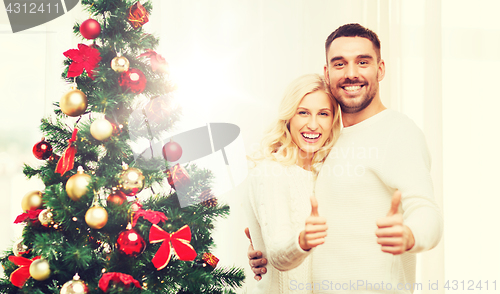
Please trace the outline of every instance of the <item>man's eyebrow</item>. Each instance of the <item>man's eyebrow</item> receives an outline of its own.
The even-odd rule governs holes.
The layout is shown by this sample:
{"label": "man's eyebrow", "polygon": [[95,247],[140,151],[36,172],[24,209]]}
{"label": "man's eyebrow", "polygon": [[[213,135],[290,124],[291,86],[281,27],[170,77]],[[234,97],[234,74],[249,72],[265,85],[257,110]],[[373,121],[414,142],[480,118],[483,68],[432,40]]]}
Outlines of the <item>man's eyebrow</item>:
{"label": "man's eyebrow", "polygon": [[358,55],[357,58],[360,59],[374,59],[373,56],[366,54],[360,54],[362,55]]}
{"label": "man's eyebrow", "polygon": [[341,60],[345,58],[341,56],[336,56],[330,59],[330,63],[332,63],[338,60]]}

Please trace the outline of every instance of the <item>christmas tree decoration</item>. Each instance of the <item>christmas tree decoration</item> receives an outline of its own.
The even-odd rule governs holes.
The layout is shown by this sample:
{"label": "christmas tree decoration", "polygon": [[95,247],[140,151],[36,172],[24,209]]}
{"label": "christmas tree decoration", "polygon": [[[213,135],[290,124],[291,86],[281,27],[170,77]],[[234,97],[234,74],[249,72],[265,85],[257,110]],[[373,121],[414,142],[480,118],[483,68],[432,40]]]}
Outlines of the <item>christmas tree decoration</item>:
{"label": "christmas tree decoration", "polygon": [[125,72],[121,73],[120,77],[118,78],[118,82],[121,87],[124,91],[130,90],[132,93],[139,94],[143,92],[146,86],[147,81],[145,76],[143,72],[138,69],[132,68]]}
{"label": "christmas tree decoration", "polygon": [[135,257],[139,255],[144,251],[146,247],[146,243],[144,239],[133,229],[129,223],[126,230],[122,231],[118,236],[116,243],[117,250],[121,253],[131,257]]}
{"label": "christmas tree decoration", "polygon": [[67,75],[68,78],[80,76],[83,72],[84,68],[86,70],[88,77],[94,80],[95,78],[94,74],[94,70],[97,66],[101,59],[99,50],[93,47],[90,47],[84,44],[78,44],[78,49],[71,49],[64,52],[64,55],[72,60],[72,62],[69,67]]}
{"label": "christmas tree decoration", "polygon": [[34,257],[33,259],[29,259],[24,257],[18,256],[8,256],[8,260],[18,266],[20,267],[10,274],[10,281],[15,287],[22,288],[31,275],[30,272],[30,268],[33,262],[37,260],[40,260],[41,256]]}
{"label": "christmas tree decoration", "polygon": [[69,281],[65,283],[61,289],[60,294],[85,294],[89,293],[88,287],[86,283],[84,281],[80,280],[79,274],[75,274],[75,275],[72,280]]}
{"label": "christmas tree decoration", "polygon": [[170,114],[171,104],[167,96],[159,96],[150,100],[145,107],[145,114],[149,123],[154,123],[159,124],[168,121]]}
{"label": "christmas tree decoration", "polygon": [[171,187],[176,188],[180,188],[184,186],[189,185],[190,181],[190,178],[187,172],[180,164],[175,164],[171,169],[167,170],[167,180]]}
{"label": "christmas tree decoration", "polygon": [[107,210],[100,206],[94,206],[87,210],[87,211],[85,215],[85,220],[88,226],[94,229],[100,229],[104,227],[107,223],[108,219],[108,215]]}
{"label": "christmas tree decoration", "polygon": [[15,256],[21,256],[26,253],[27,253],[28,249],[28,247],[24,244],[24,240],[19,240],[14,243],[13,248],[12,250]]}
{"label": "christmas tree decoration", "polygon": [[170,142],[166,143],[162,148],[162,152],[164,159],[170,162],[174,162],[178,160],[182,155],[182,149],[180,145],[176,142],[175,142],[171,139],[170,138]]}
{"label": "christmas tree decoration", "polygon": [[98,285],[100,289],[104,292],[107,292],[109,288],[109,283],[111,282],[124,284],[126,286],[132,284],[138,288],[141,288],[140,283],[131,276],[126,274],[115,272],[109,272],[111,273],[107,273],[103,274],[103,275],[99,281]]}
{"label": "christmas tree decoration", "polygon": [[52,209],[43,209],[38,216],[38,219],[43,226],[47,227],[54,224],[53,218],[53,214]]}
{"label": "christmas tree decoration", "polygon": [[134,29],[136,29],[140,27],[149,21],[149,14],[139,1],[133,5],[129,8],[128,15],[127,19]]}
{"label": "christmas tree decoration", "polygon": [[32,221],[30,222],[34,224],[37,222],[38,222],[38,218],[39,214],[44,210],[41,209],[38,209],[34,210],[28,210],[24,213],[21,214],[17,216],[15,221],[14,222],[15,224],[24,222],[28,223],[28,221]]}
{"label": "christmas tree decoration", "polygon": [[86,95],[81,91],[73,87],[71,90],[62,96],[59,106],[60,106],[62,112],[67,115],[73,117],[77,117],[85,113],[88,105],[88,101]]}
{"label": "christmas tree decoration", "polygon": [[49,143],[45,141],[45,138],[42,138],[42,140],[34,145],[33,148],[33,152],[34,156],[38,159],[43,160],[50,158],[52,155],[52,147]]}
{"label": "christmas tree decoration", "polygon": [[31,191],[25,194],[21,202],[21,206],[24,212],[28,211],[29,210],[36,210],[42,207],[42,191],[38,191],[34,190],[36,191]]}
{"label": "christmas tree decoration", "polygon": [[125,194],[113,187],[112,193],[107,197],[107,202],[108,206],[113,205],[121,205],[127,201],[127,198]]}
{"label": "christmas tree decoration", "polygon": [[50,266],[48,261],[40,258],[41,259],[34,260],[29,267],[29,272],[32,278],[36,280],[41,281],[45,280],[49,277],[51,273]]}
{"label": "christmas tree decoration", "polygon": [[119,175],[118,184],[118,189],[122,192],[127,196],[134,196],[142,190],[144,186],[144,177],[141,170],[134,168],[129,168],[128,166],[124,166],[124,171]]}
{"label": "christmas tree decoration", "polygon": [[157,224],[161,221],[164,222],[168,220],[164,213],[156,211],[149,210],[145,210],[141,208],[138,208],[135,212],[133,217],[132,226],[133,228],[136,224],[138,219],[141,217],[145,218],[153,224]]}
{"label": "christmas tree decoration", "polygon": [[[191,240],[191,231],[188,225],[185,225],[173,234],[166,232],[157,225],[153,224],[149,233],[149,242],[150,244],[163,242],[159,249],[152,260],[154,266],[159,270],[165,268],[171,258],[171,254],[175,254],[180,260],[187,261],[191,261],[195,259],[197,255],[195,250],[189,243]],[[172,246],[173,250],[170,250]]]}
{"label": "christmas tree decoration", "polygon": [[113,127],[111,123],[107,120],[105,118],[101,118],[93,121],[90,128],[90,132],[93,137],[97,140],[102,141],[108,140],[111,136],[113,132]]}
{"label": "christmas tree decoration", "polygon": [[79,30],[82,36],[87,39],[94,39],[98,37],[101,32],[101,28],[100,23],[93,19],[88,19],[81,23],[80,28]]}
{"label": "christmas tree decoration", "polygon": [[91,176],[84,173],[83,167],[79,166],[76,174],[70,177],[66,184],[65,190],[68,195],[68,197],[74,201],[79,201],[89,190],[89,185],[91,181]]}
{"label": "christmas tree decoration", "polygon": [[72,143],[76,142],[78,129],[76,127],[73,131],[71,139],[67,142],[69,143],[67,148],[64,152],[62,156],[58,161],[55,172],[60,173],[62,177],[66,172],[72,169],[73,169],[74,163],[74,159],[77,149],[75,145]]}
{"label": "christmas tree decoration", "polygon": [[200,195],[199,199],[202,205],[209,208],[214,207],[217,205],[217,198],[212,194],[211,189],[206,189],[208,190],[204,190]]}
{"label": "christmas tree decoration", "polygon": [[116,72],[121,73],[125,72],[129,70],[130,63],[128,59],[126,57],[119,55],[118,56],[113,58],[111,62],[111,68]]}
{"label": "christmas tree decoration", "polygon": [[215,268],[220,260],[211,253],[206,252],[206,253],[203,254],[202,260],[208,264],[212,269],[216,269]]}
{"label": "christmas tree decoration", "polygon": [[150,58],[150,62],[152,70],[155,72],[164,73],[168,73],[168,64],[165,59],[165,58],[161,56],[161,55],[150,49],[149,49],[144,53],[138,56],[141,57],[146,57]]}

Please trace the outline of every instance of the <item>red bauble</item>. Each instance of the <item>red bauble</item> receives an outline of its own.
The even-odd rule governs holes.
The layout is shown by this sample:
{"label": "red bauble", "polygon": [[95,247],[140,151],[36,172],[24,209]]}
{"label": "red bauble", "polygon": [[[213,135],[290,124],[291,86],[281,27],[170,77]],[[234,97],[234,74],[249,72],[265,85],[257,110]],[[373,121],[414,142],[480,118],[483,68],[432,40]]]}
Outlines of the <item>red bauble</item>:
{"label": "red bauble", "polygon": [[182,155],[182,150],[181,146],[177,143],[173,141],[170,141],[164,145],[162,151],[164,159],[170,162],[174,162],[178,160]]}
{"label": "red bauble", "polygon": [[124,91],[129,90],[135,94],[139,94],[143,92],[146,86],[146,82],[147,82],[146,78],[143,72],[138,69],[132,68],[127,71],[122,73],[119,78],[118,81],[119,85],[121,86]]}
{"label": "red bauble", "polygon": [[110,194],[107,198],[107,202],[108,206],[111,205],[121,205],[125,202],[127,201],[127,197],[120,191],[114,191],[114,193]]}
{"label": "red bauble", "polygon": [[52,146],[47,142],[43,139],[41,139],[43,140],[35,144],[33,148],[33,152],[34,156],[38,159],[43,160],[50,158],[52,154]]}
{"label": "red bauble", "polygon": [[94,39],[98,37],[101,31],[101,27],[99,23],[95,20],[93,19],[89,19],[85,21],[80,25],[80,32],[83,37],[87,39]]}
{"label": "red bauble", "polygon": [[127,229],[121,232],[118,237],[116,244],[118,251],[123,254],[130,256],[135,257],[141,254],[146,248],[146,244],[143,238],[133,229]]}

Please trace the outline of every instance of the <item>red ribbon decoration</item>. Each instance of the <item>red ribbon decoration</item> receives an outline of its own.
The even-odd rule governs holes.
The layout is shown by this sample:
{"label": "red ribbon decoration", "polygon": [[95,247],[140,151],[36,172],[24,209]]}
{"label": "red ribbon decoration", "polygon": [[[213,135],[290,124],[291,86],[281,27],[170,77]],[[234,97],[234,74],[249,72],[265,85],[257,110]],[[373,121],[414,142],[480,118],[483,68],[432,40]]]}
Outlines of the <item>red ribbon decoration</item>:
{"label": "red ribbon decoration", "polygon": [[67,77],[76,77],[82,74],[84,69],[86,70],[88,76],[93,80],[95,79],[94,74],[94,70],[100,61],[101,60],[100,53],[97,49],[88,46],[84,44],[78,44],[78,49],[72,49],[68,50],[63,53],[66,57],[70,58],[73,62],[69,66]]}
{"label": "red ribbon decoration", "polygon": [[142,208],[138,208],[140,209],[135,213],[133,219],[132,224],[133,228],[136,225],[137,221],[140,217],[143,217],[149,221],[153,224],[157,224],[161,221],[165,222],[164,221],[168,220],[164,213],[150,210],[143,210]]}
{"label": "red ribbon decoration", "polygon": [[28,220],[31,220],[33,224],[34,223],[37,221],[38,221],[38,215],[41,213],[42,209],[39,209],[35,210],[27,210],[27,212],[25,213],[23,213],[17,216],[14,222],[15,224],[24,222]]}
{"label": "red ribbon decoration", "polygon": [[101,290],[105,292],[107,292],[109,288],[109,285],[110,281],[117,282],[115,283],[121,282],[125,284],[125,285],[129,285],[132,284],[139,288],[141,288],[139,282],[129,275],[117,272],[109,272],[111,273],[107,273],[103,274],[103,275],[99,281],[98,285]]}
{"label": "red ribbon decoration", "polygon": [[[185,225],[173,234],[166,232],[154,223],[149,231],[149,243],[156,243],[163,242],[159,249],[153,258],[152,261],[157,270],[163,269],[168,263],[171,257],[172,253],[176,254],[180,260],[187,261],[193,260],[196,258],[197,254],[193,247],[189,243],[191,240],[191,231],[188,225]],[[173,247],[173,252],[171,251],[171,247]]]}
{"label": "red ribbon decoration", "polygon": [[30,259],[24,257],[16,256],[9,256],[8,260],[20,267],[14,271],[10,276],[10,280],[13,285],[19,288],[22,288],[26,282],[31,276],[29,272],[29,269],[32,262],[36,260],[41,258],[41,256],[34,257],[34,258],[30,260]]}
{"label": "red ribbon decoration", "polygon": [[156,72],[157,70],[160,72],[165,73],[167,72],[168,64],[163,56],[159,54],[151,49],[146,49],[148,50],[144,53],[138,56],[139,57],[146,57],[150,58],[150,61],[152,70]]}
{"label": "red ribbon decoration", "polygon": [[75,128],[73,132],[72,137],[69,141],[68,139],[69,144],[67,149],[66,149],[61,157],[58,162],[55,172],[60,173],[62,177],[63,176],[65,172],[69,171],[69,170],[73,169],[74,163],[74,158],[77,150],[75,145],[72,144],[77,140],[77,135],[78,129]]}

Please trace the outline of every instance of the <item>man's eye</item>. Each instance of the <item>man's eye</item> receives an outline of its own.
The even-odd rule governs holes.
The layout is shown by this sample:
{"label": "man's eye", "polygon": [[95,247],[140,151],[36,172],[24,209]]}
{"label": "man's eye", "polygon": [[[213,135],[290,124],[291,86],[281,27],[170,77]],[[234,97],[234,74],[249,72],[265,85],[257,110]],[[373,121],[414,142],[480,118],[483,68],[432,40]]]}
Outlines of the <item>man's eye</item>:
{"label": "man's eye", "polygon": [[345,65],[342,63],[336,63],[335,62],[334,67],[340,67]]}

